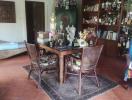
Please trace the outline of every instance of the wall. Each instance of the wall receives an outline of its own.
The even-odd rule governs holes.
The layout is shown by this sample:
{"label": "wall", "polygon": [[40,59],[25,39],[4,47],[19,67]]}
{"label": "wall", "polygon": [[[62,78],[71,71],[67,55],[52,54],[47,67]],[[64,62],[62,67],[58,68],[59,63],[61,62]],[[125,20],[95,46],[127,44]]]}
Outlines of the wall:
{"label": "wall", "polygon": [[[2,0],[5,1],[13,1],[15,2],[16,16],[16,23],[0,23],[0,40],[15,42],[19,42],[27,39],[26,24],[25,8],[25,0]],[[50,5],[52,5],[54,0],[27,0],[30,1],[38,1],[45,2],[45,30],[48,31],[49,31],[50,16],[52,12],[52,8],[54,8]]]}

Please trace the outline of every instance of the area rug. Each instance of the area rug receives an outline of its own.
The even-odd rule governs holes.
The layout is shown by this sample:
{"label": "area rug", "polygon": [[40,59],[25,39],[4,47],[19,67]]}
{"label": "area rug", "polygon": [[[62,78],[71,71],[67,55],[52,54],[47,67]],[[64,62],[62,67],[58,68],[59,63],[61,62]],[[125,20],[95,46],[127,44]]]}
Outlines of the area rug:
{"label": "area rug", "polygon": [[[57,76],[56,72],[51,72],[53,73],[44,73],[42,76],[43,78],[41,82],[43,84],[41,85],[43,90],[47,92],[47,93],[51,98],[53,100],[87,100],[94,96],[95,96],[104,92],[116,86],[117,84],[112,81],[107,79],[102,76],[99,76],[100,87],[97,87],[96,81],[95,78],[90,78],[84,77],[82,80],[82,95],[80,96],[78,95],[77,88],[78,77],[74,76],[72,76],[68,77],[64,83],[64,84],[61,85],[58,83]],[[36,80],[38,83],[38,76],[36,72],[33,72],[32,74],[32,78]],[[24,67],[28,72],[29,70],[29,66],[24,66]]]}

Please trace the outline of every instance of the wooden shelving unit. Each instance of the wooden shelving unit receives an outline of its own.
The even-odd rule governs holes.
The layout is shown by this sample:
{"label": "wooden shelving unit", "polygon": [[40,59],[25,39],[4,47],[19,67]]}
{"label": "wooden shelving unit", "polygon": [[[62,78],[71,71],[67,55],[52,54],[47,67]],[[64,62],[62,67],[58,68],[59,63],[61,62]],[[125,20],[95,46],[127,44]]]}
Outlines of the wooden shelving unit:
{"label": "wooden shelving unit", "polygon": [[[118,34],[120,30],[122,17],[124,7],[123,9],[123,6],[124,0],[91,0],[81,0],[81,29],[82,31],[90,27],[91,28],[95,28],[96,30],[97,35],[100,39],[99,40],[100,43],[98,44],[103,43],[105,45],[104,48],[105,55],[110,56],[118,56]],[[102,40],[103,32],[103,31],[105,32],[107,31],[107,36],[109,32],[113,33],[112,34],[112,38],[108,38],[108,35],[105,39],[104,36]],[[101,30],[100,37],[98,34],[99,30]],[[93,20],[89,20],[92,19],[93,17]]]}
{"label": "wooden shelving unit", "polygon": [[91,0],[93,1],[89,0],[82,0],[82,4],[81,2],[82,6],[82,11],[81,9],[82,13],[82,22],[81,26],[82,24],[82,29],[81,30],[85,29],[89,27],[90,28],[96,28],[94,29],[98,30],[98,26],[99,12],[99,4],[100,0]]}
{"label": "wooden shelving unit", "polygon": [[132,9],[132,1],[130,0],[124,0],[123,3],[122,8],[123,8],[122,13],[121,24],[120,25],[121,29],[120,27],[120,32],[118,40],[119,48],[121,56],[123,54],[125,54],[129,52],[130,39],[131,41],[132,38],[132,13],[131,15]]}

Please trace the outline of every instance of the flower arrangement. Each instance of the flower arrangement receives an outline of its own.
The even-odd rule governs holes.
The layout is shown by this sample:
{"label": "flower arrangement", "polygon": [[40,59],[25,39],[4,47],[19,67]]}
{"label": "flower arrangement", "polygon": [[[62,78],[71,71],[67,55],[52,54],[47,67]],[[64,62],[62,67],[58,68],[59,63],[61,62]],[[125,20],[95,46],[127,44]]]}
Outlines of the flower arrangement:
{"label": "flower arrangement", "polygon": [[[93,44],[93,41],[90,40],[95,37],[96,37],[95,30],[95,28],[87,28],[89,29],[84,29],[84,31],[83,32],[79,32],[79,35],[80,39],[78,41],[81,47],[82,46],[87,46],[89,43],[89,45]],[[91,44],[91,42],[92,42],[92,43]]]}
{"label": "flower arrangement", "polygon": [[87,46],[89,44],[86,42],[86,38],[88,33],[86,32],[79,32],[79,35],[80,39],[78,39],[78,42],[80,46]]}
{"label": "flower arrangement", "polygon": [[80,39],[86,40],[92,37],[96,37],[95,30],[95,28],[87,28],[89,29],[84,29],[83,32],[79,32]]}
{"label": "flower arrangement", "polygon": [[88,33],[86,31],[82,32],[80,30],[79,35],[80,39],[86,40]]}

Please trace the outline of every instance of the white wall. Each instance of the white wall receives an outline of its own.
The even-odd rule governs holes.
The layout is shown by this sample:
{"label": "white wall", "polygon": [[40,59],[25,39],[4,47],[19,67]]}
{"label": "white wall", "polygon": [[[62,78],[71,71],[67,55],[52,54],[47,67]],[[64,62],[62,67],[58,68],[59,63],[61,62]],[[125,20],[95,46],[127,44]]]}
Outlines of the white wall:
{"label": "white wall", "polygon": [[[19,42],[27,39],[26,23],[25,7],[25,0],[2,0],[5,1],[13,1],[15,2],[16,18],[16,23],[0,23],[0,40],[2,40],[14,42]],[[26,0],[29,1],[38,1],[45,2],[45,30],[48,31],[49,31],[50,16],[52,12],[52,7],[53,9],[52,5],[54,1],[55,0]]]}

